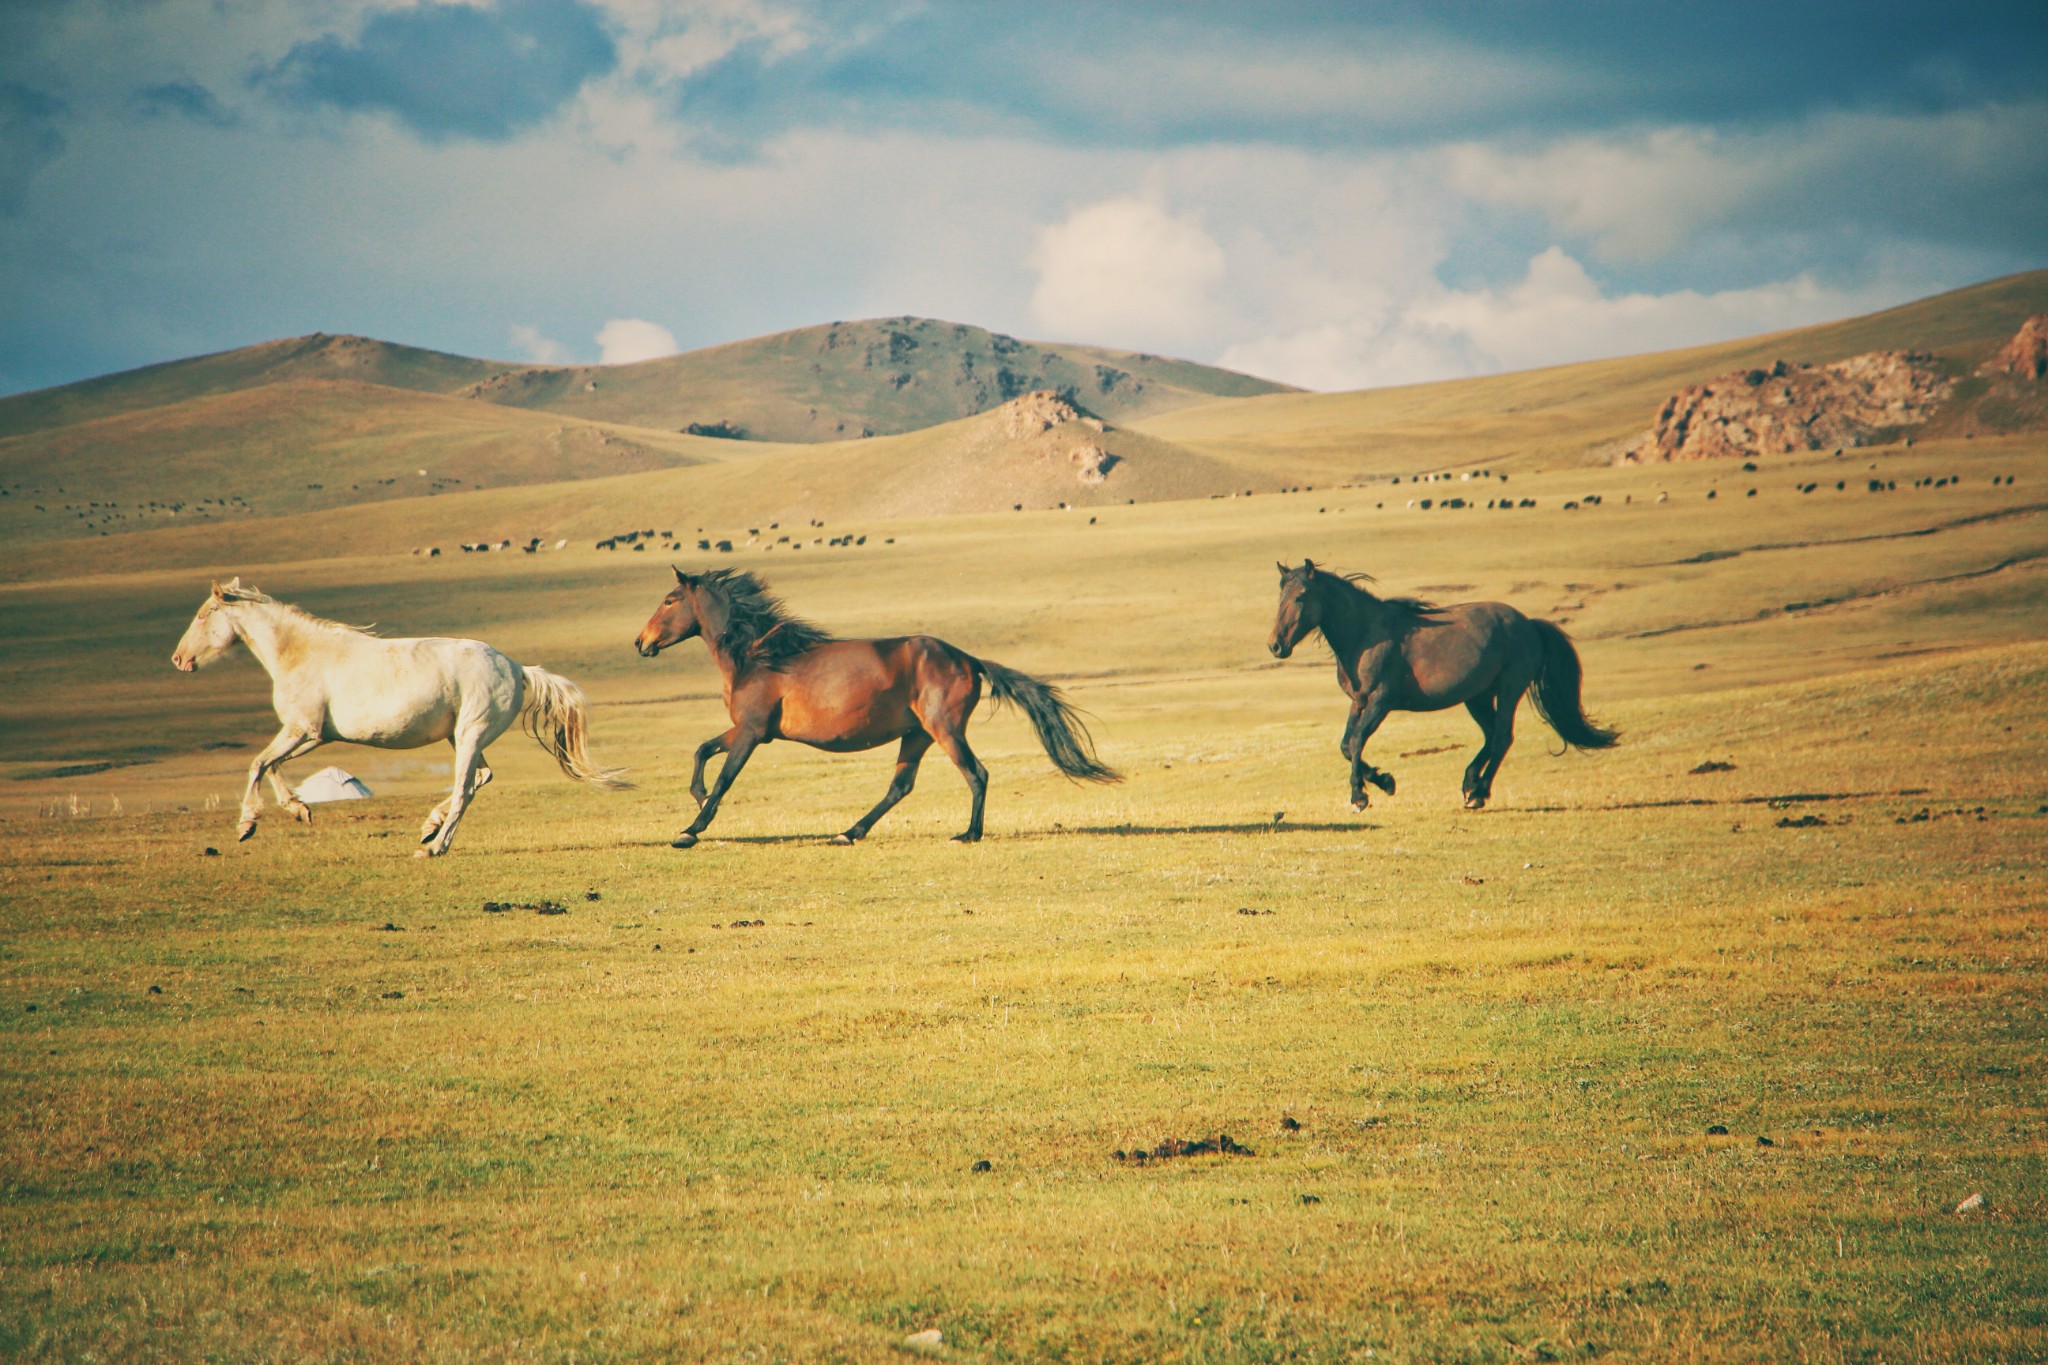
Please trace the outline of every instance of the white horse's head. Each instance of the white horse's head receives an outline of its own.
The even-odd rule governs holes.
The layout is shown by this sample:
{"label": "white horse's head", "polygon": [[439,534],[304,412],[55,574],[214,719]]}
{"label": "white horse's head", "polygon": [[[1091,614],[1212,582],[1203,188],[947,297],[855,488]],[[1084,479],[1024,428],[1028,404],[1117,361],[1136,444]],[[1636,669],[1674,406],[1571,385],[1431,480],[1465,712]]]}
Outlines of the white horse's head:
{"label": "white horse's head", "polygon": [[241,589],[238,577],[225,584],[215,582],[208,597],[198,610],[173,652],[172,663],[180,671],[191,672],[219,658],[236,643],[237,637],[230,615],[223,610]]}

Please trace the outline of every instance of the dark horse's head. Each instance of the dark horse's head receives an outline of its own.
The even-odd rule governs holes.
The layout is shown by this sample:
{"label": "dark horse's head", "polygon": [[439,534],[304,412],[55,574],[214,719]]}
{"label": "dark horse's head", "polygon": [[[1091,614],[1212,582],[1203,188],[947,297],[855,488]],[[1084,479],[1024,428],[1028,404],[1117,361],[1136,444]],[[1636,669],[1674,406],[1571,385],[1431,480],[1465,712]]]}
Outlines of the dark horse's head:
{"label": "dark horse's head", "polygon": [[639,655],[652,658],[664,649],[697,636],[704,626],[697,613],[696,591],[700,581],[674,568],[677,585],[665,597],[636,637],[635,646]]}
{"label": "dark horse's head", "polygon": [[1320,572],[1311,560],[1305,560],[1298,568],[1276,563],[1281,579],[1279,604],[1269,645],[1270,652],[1278,659],[1287,659],[1299,642],[1321,626],[1319,594],[1314,591]]}

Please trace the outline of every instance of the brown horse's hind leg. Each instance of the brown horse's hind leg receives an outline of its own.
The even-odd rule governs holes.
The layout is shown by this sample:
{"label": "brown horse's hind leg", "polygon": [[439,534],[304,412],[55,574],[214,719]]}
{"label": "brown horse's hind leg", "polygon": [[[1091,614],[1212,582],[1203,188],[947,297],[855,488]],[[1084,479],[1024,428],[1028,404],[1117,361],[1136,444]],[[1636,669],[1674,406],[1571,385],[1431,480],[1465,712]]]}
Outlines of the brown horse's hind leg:
{"label": "brown horse's hind leg", "polygon": [[735,726],[734,737],[727,747],[727,756],[695,819],[672,843],[672,847],[688,848],[696,845],[699,836],[715,817],[723,797],[746,764],[752,753],[764,741],[759,734],[739,731]]}
{"label": "brown horse's hind leg", "polygon": [[982,837],[987,771],[974,754],[965,737],[964,716],[960,722],[942,724],[932,737],[955,764],[967,782],[972,794],[970,821],[967,830],[953,837],[956,842],[976,842]]}
{"label": "brown horse's hind leg", "polygon": [[931,736],[921,729],[904,736],[901,742],[894,776],[882,799],[856,823],[831,841],[834,845],[850,845],[865,837],[880,818],[911,792],[923,757],[933,742]]}

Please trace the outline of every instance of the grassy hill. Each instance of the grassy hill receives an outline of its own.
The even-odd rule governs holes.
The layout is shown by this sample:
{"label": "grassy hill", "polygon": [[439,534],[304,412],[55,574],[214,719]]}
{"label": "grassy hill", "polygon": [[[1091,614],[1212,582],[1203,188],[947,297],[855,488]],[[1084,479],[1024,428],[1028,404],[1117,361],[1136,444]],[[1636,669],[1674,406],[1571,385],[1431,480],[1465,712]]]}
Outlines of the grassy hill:
{"label": "grassy hill", "polygon": [[1226,397],[1290,391],[1286,386],[1215,368],[1133,352],[1027,342],[967,325],[905,317],[815,326],[631,365],[528,368],[489,377],[461,392],[493,402],[673,430],[693,426],[729,430],[756,441],[817,442],[912,431],[971,416],[1036,389],[1060,390],[1102,417],[1120,421]]}
{"label": "grassy hill", "polygon": [[1993,281],[1867,316],[1712,345],[1471,379],[1333,394],[1292,394],[1228,400],[1141,419],[1140,429],[1219,458],[1260,467],[1285,466],[1292,477],[1331,481],[1363,474],[1413,473],[1490,467],[1520,470],[1603,464],[1649,428],[1662,402],[1678,389],[1736,369],[1766,365],[1778,358],[1815,364],[1883,348],[1933,351],[1966,371],[2008,340],[2028,316],[2048,310],[2048,270]]}
{"label": "grassy hill", "polygon": [[0,439],[184,402],[190,399],[303,380],[336,380],[433,393],[446,393],[506,369],[506,365],[354,336],[317,333],[161,364],[0,399]]}
{"label": "grassy hill", "polygon": [[594,423],[352,381],[293,378],[0,439],[0,537],[27,542],[110,535],[258,517],[282,517],[339,506],[428,497],[511,484],[555,483],[722,458],[730,443]]}

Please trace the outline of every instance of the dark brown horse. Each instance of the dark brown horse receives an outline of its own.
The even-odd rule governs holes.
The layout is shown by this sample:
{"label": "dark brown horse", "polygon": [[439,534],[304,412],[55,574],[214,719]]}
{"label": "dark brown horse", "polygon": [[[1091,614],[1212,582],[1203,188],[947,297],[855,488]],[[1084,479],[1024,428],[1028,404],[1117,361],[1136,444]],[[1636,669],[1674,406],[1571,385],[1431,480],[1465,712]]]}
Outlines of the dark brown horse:
{"label": "dark brown horse", "polygon": [[1340,747],[1351,766],[1350,791],[1354,810],[1367,808],[1366,780],[1392,795],[1395,778],[1364,761],[1363,747],[1391,711],[1437,711],[1462,703],[1484,732],[1484,742],[1463,776],[1466,808],[1483,808],[1513,737],[1514,716],[1523,694],[1533,686],[1537,711],[1568,745],[1589,749],[1612,747],[1620,735],[1590,722],[1581,708],[1581,663],[1565,631],[1550,622],[1531,619],[1504,603],[1482,602],[1441,607],[1411,598],[1381,599],[1360,585],[1365,576],[1333,574],[1307,561],[1295,569],[1282,564],[1279,604],[1269,649],[1283,660],[1306,635],[1319,629],[1336,656],[1339,683],[1353,702]]}
{"label": "dark brown horse", "polygon": [[[927,636],[841,640],[790,614],[752,573],[723,569],[692,576],[675,569],[677,583],[639,633],[635,647],[646,658],[701,633],[721,674],[732,728],[698,746],[690,789],[700,812],[673,843],[679,849],[693,846],[757,746],[785,738],[833,752],[861,751],[900,740],[894,777],[880,802],[832,842],[851,845],[912,790],[921,759],[934,742],[956,764],[972,791],[971,821],[956,841],[973,842],[981,838],[987,772],[970,748],[964,732],[986,679],[995,702],[1021,705],[1057,769],[1071,778],[1114,783],[1121,776],[1096,759],[1087,730],[1056,688]],[[727,756],[708,794],[703,773],[712,754]]]}

